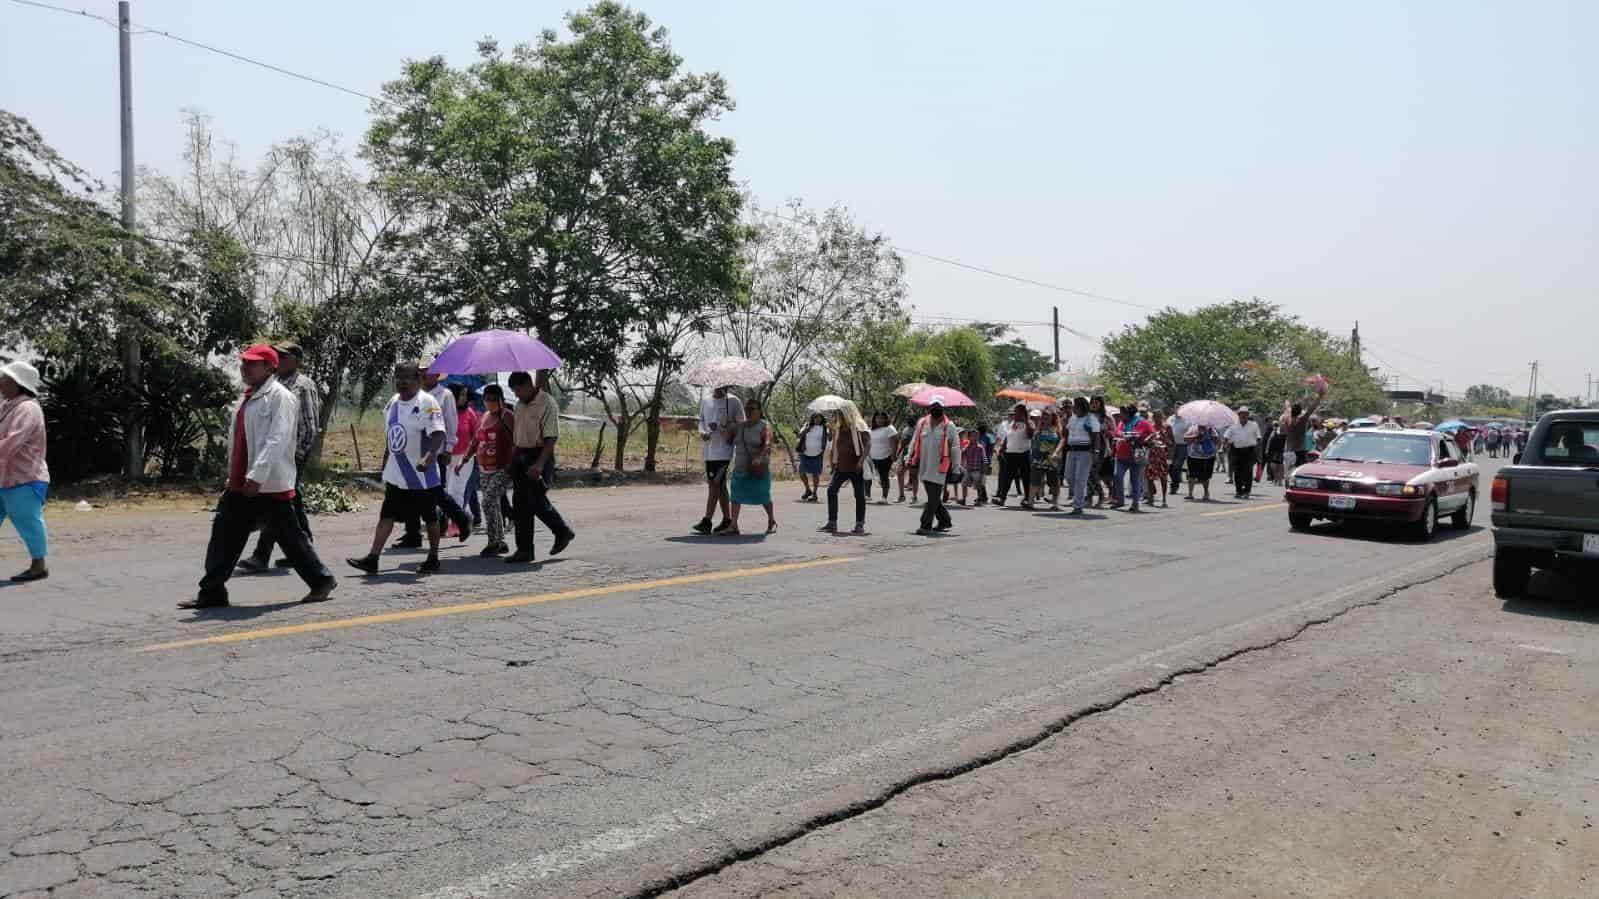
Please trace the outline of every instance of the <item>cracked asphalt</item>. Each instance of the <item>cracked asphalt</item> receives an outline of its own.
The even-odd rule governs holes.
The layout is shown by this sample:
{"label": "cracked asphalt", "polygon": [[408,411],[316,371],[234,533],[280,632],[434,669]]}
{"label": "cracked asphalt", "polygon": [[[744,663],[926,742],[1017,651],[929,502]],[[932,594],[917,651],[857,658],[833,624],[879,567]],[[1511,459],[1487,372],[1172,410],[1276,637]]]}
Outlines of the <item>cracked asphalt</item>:
{"label": "cracked asphalt", "polygon": [[[39,585],[0,588],[0,777],[7,786],[0,824],[0,896],[606,896],[657,893],[687,882],[703,892],[729,864],[856,821],[930,780],[959,780],[1069,730],[1075,721],[1226,657],[1290,639],[1315,622],[1445,576],[1467,577],[1492,548],[1484,524],[1424,546],[1324,528],[1290,535],[1274,490],[1246,503],[1183,503],[1138,517],[1110,511],[1081,520],[1010,510],[956,510],[956,532],[935,540],[914,537],[914,509],[870,505],[867,538],[818,535],[819,506],[780,501],[778,536],[715,541],[686,534],[702,499],[697,488],[564,490],[555,497],[580,534],[565,556],[529,570],[474,558],[481,541],[446,550],[444,574],[416,579],[417,554],[389,553],[380,578],[345,577],[330,604],[298,606],[301,584],[289,573],[235,579],[233,609],[211,614],[175,610],[198,580],[207,516],[53,512],[53,578]],[[314,520],[320,550],[331,562],[364,547],[376,510]],[[391,616],[507,597],[517,602],[416,620]],[[170,643],[225,636],[238,641],[153,649]]]}

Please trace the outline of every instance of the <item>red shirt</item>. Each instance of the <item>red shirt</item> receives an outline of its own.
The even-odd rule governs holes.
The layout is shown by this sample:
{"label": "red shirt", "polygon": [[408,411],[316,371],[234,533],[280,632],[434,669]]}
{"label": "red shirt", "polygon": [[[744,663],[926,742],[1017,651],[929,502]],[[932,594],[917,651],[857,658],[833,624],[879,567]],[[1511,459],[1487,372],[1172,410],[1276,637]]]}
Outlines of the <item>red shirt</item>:
{"label": "red shirt", "polygon": [[[254,388],[246,388],[243,399],[236,412],[226,491],[243,493],[248,467],[248,457],[247,435],[244,418],[245,410]],[[279,493],[260,493],[263,497],[280,500],[292,500],[296,496],[293,489]]]}
{"label": "red shirt", "polygon": [[487,473],[496,471],[509,464],[512,445],[512,431],[505,421],[509,413],[503,410],[499,416],[489,413],[481,416],[477,426],[476,437],[478,442],[477,461],[480,471]]}
{"label": "red shirt", "polygon": [[1143,438],[1142,444],[1146,446],[1155,433],[1155,427],[1149,419],[1139,416],[1130,425],[1116,424],[1111,433],[1115,440],[1114,454],[1116,459],[1130,461],[1133,457],[1133,441],[1127,438],[1135,436]]}
{"label": "red shirt", "polygon": [[475,409],[468,406],[458,413],[457,420],[457,437],[456,444],[448,451],[454,456],[458,457],[465,453],[469,447],[478,427],[480,415]]}

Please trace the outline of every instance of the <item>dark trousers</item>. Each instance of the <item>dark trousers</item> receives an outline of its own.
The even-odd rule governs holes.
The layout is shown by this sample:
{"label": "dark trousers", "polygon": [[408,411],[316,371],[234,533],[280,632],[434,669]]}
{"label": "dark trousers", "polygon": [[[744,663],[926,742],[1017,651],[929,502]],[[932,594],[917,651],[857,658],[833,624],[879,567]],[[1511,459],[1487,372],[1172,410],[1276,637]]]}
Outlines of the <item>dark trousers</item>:
{"label": "dark trousers", "polygon": [[1237,492],[1244,495],[1250,495],[1253,482],[1256,447],[1233,447],[1230,451],[1230,462],[1231,472]]}
{"label": "dark trousers", "polygon": [[511,470],[513,485],[512,514],[517,552],[533,553],[533,523],[535,519],[544,523],[554,535],[568,534],[570,528],[548,498],[548,484],[544,471],[530,473],[529,468],[536,461],[538,450],[516,449]]}
{"label": "dark trousers", "polygon": [[848,483],[853,487],[855,502],[855,521],[860,524],[864,524],[867,492],[863,473],[857,472],[839,472],[835,470],[827,490],[828,520],[829,524],[836,524],[838,516],[839,493],[843,484]]}
{"label": "dark trousers", "polygon": [[[451,455],[441,452],[436,459],[439,478],[439,489],[437,493],[439,523],[441,527],[449,521],[454,521],[459,528],[463,522],[471,522],[461,506],[448,494],[446,488],[450,473]],[[413,516],[404,520],[404,534],[408,537],[420,537],[422,531],[420,518]]]}
{"label": "dark trousers", "polygon": [[[308,541],[315,541],[310,527],[302,496],[303,480],[297,471],[295,486],[295,497],[291,502],[294,517],[297,525]],[[268,562],[278,541],[267,529],[263,528],[253,555],[258,560],[263,563]]]}
{"label": "dark trousers", "polygon": [[1001,503],[1005,500],[1013,483],[1017,486],[1017,492],[1025,503],[1029,498],[1031,463],[1029,452],[1014,453],[1006,452],[1001,455],[1000,473],[996,497]]}
{"label": "dark trousers", "polygon": [[881,486],[882,495],[885,501],[888,496],[892,473],[893,457],[879,460],[875,459],[871,463],[876,469],[877,479]]}
{"label": "dark trousers", "polygon": [[927,481],[923,481],[923,485],[926,501],[921,515],[920,524],[923,529],[931,528],[935,521],[942,528],[952,527],[952,519],[944,503],[944,492],[945,484]]}
{"label": "dark trousers", "polygon": [[1187,458],[1187,443],[1173,445],[1170,467],[1170,488],[1172,492],[1176,492],[1180,486],[1183,469]]}
{"label": "dark trousers", "polygon": [[248,543],[250,533],[259,527],[279,545],[303,581],[314,590],[330,580],[332,575],[318,557],[306,534],[300,529],[290,502],[261,496],[249,497],[235,491],[226,491],[220,499],[213,520],[211,534],[205,557],[205,574],[199,585],[201,598],[227,599],[226,585]]}

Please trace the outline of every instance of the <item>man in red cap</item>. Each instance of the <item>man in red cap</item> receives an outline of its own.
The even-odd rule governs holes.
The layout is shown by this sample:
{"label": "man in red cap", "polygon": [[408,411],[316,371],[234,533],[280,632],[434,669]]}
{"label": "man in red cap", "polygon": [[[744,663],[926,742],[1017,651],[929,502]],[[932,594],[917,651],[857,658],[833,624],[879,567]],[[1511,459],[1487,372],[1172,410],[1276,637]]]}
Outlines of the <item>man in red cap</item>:
{"label": "man in red cap", "polygon": [[303,602],[319,602],[328,599],[337,582],[318,557],[295,519],[292,503],[297,475],[295,457],[299,410],[298,399],[274,377],[280,357],[271,345],[251,346],[240,355],[240,374],[246,388],[233,418],[227,484],[217,506],[197,599],[181,605],[186,608],[204,609],[229,606],[226,584],[246,547],[251,532],[259,525],[273,537],[310,590]]}

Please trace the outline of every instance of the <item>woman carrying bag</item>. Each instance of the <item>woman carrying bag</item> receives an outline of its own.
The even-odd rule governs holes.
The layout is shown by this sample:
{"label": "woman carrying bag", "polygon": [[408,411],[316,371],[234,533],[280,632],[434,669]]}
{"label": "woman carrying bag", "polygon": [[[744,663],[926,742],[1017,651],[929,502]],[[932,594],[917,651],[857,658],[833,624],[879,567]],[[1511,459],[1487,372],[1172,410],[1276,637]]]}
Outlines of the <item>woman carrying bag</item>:
{"label": "woman carrying bag", "polygon": [[767,535],[775,533],[777,528],[771,495],[772,479],[770,463],[773,434],[770,424],[764,420],[759,400],[751,399],[745,402],[745,421],[735,426],[735,455],[730,480],[731,520],[728,528],[719,532],[723,536],[735,536],[740,533],[738,523],[742,506],[759,504],[765,509],[768,518]]}

